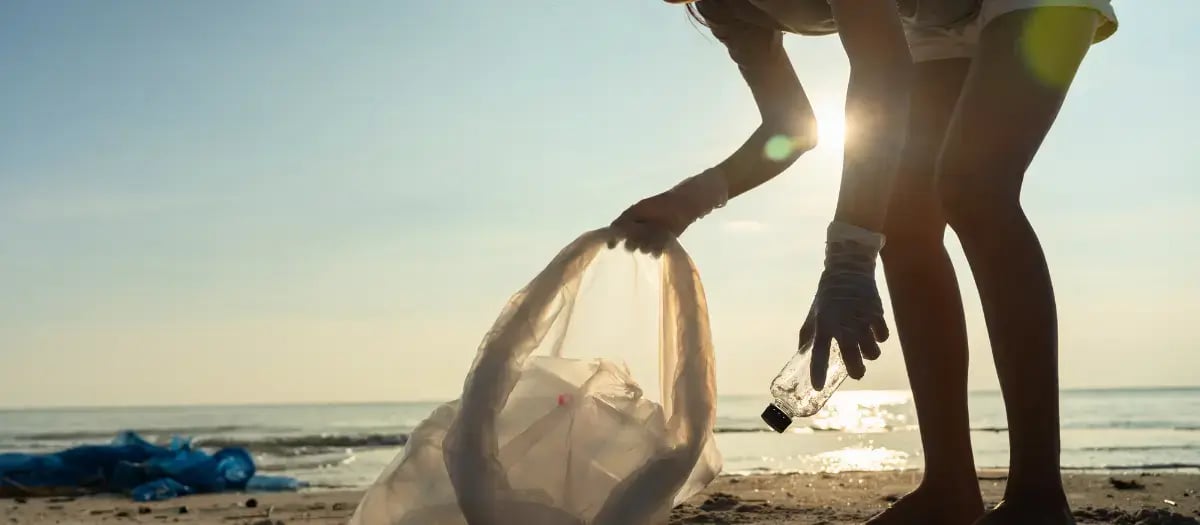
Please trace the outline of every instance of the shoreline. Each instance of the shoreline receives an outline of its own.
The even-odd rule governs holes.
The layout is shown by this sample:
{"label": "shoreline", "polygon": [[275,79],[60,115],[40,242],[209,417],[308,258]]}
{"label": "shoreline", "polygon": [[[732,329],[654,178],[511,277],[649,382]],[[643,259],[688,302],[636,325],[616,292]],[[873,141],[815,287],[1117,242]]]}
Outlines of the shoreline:
{"label": "shoreline", "polygon": [[[713,482],[707,489],[673,511],[671,523],[728,523],[770,525],[823,523],[827,525],[858,524],[887,507],[889,503],[915,487],[922,474],[917,470],[880,472],[846,472],[835,474],[779,474],[723,475]],[[363,491],[318,489],[298,493],[228,494],[194,496],[153,503],[137,503],[118,496],[104,496],[0,500],[0,514],[7,524],[174,523],[271,525],[290,524],[344,524],[354,512]],[[1140,525],[1200,523],[1200,473],[1160,473],[1101,474],[1068,472],[1062,476],[1078,523],[1126,523]],[[1007,477],[1004,470],[988,470],[977,473],[986,504],[994,505],[1001,496]],[[1140,485],[1134,489],[1118,489],[1109,478]]]}

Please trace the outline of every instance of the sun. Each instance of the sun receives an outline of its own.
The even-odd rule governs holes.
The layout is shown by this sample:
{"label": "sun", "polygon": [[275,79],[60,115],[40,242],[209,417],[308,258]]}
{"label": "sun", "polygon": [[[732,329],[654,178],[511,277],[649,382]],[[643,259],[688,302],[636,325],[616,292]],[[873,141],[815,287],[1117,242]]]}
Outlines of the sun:
{"label": "sun", "polygon": [[821,106],[813,109],[817,118],[819,145],[822,147],[833,147],[839,149],[843,148],[846,131],[846,126],[844,108],[833,106]]}
{"label": "sun", "polygon": [[[827,106],[819,106],[813,109],[817,121],[818,149],[837,151],[844,149],[846,131],[844,110],[839,107]],[[764,155],[768,158],[775,161],[783,161],[796,154],[797,148],[801,143],[798,138],[784,134],[778,134],[769,138],[764,147]]]}

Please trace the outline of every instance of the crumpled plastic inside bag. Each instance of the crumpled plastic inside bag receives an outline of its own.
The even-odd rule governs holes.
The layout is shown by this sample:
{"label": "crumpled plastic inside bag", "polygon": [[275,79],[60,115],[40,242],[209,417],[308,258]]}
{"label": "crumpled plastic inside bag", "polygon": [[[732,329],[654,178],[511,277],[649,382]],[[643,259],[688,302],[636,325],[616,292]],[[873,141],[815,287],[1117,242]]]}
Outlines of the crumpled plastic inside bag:
{"label": "crumpled plastic inside bag", "polygon": [[[586,233],[562,250],[539,275],[512,297],[481,344],[459,399],[442,405],[413,431],[405,449],[365,494],[351,522],[355,525],[634,525],[666,522],[671,508],[702,490],[720,472],[721,462],[712,433],[715,415],[714,361],[707,309],[701,284],[693,263],[677,242],[670,242],[660,259],[605,248],[612,232],[602,229]],[[631,374],[626,362],[642,374]]]}

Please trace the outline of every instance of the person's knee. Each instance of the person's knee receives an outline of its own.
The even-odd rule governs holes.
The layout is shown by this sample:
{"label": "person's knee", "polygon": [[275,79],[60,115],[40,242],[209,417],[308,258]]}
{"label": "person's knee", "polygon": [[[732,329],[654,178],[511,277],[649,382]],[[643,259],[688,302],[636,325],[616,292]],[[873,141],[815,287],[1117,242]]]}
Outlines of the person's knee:
{"label": "person's knee", "polygon": [[936,202],[925,202],[929,199],[896,199],[890,207],[884,229],[886,242],[881,252],[881,257],[885,265],[898,265],[905,266],[911,263],[920,264],[925,258],[937,254],[942,247],[946,224]]}
{"label": "person's knee", "polygon": [[948,224],[959,236],[988,235],[1005,226],[1023,215],[1019,199],[1019,189],[1012,189],[992,182],[999,180],[1014,180],[1020,176],[1006,177],[986,173],[987,167],[963,163],[943,163],[938,175],[938,191],[940,202]]}

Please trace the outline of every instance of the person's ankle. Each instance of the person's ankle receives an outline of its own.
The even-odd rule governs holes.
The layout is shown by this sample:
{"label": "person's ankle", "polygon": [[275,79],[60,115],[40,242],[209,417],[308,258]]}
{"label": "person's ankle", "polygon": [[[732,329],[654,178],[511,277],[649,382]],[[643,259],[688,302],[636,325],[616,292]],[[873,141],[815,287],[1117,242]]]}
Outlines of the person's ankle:
{"label": "person's ankle", "polygon": [[867,522],[868,525],[885,525],[918,523],[934,525],[965,525],[970,524],[983,515],[985,511],[977,484],[969,483],[948,483],[948,478],[926,478],[916,488]]}
{"label": "person's ankle", "polygon": [[1067,507],[1068,503],[1064,487],[1059,483],[1055,485],[1046,484],[1028,485],[1008,485],[1004,493],[1003,500],[1010,504],[1028,507],[1048,508],[1055,507]]}
{"label": "person's ankle", "polygon": [[1056,469],[1046,472],[1025,474],[1017,470],[1011,472],[1005,488],[1004,497],[1006,501],[1021,502],[1042,505],[1066,504],[1066,496],[1060,472]]}
{"label": "person's ankle", "polygon": [[933,470],[927,469],[924,473],[920,486],[926,490],[957,495],[962,494],[975,494],[977,497],[980,493],[977,474],[973,467],[969,469],[941,469]]}
{"label": "person's ankle", "polygon": [[938,507],[947,513],[967,517],[976,517],[984,511],[984,504],[975,471],[965,472],[927,472],[913,494],[921,498],[932,498],[938,502]]}

